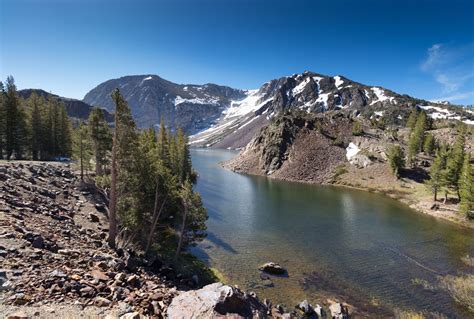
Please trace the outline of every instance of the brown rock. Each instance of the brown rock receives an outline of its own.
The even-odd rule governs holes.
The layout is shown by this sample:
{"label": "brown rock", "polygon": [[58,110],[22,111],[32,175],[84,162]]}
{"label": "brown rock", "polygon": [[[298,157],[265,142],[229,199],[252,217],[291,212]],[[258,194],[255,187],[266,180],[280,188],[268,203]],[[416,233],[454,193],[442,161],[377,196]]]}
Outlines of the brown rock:
{"label": "brown rock", "polygon": [[16,312],[12,314],[7,316],[6,319],[26,319],[31,318],[24,313],[24,312],[19,311],[17,312]]}
{"label": "brown rock", "polygon": [[94,304],[99,307],[106,307],[110,306],[112,302],[110,300],[99,296],[94,299]]}
{"label": "brown rock", "polygon": [[130,276],[129,276],[127,280],[127,284],[134,287],[138,286],[140,283],[139,277],[136,275],[132,275]]}
{"label": "brown rock", "polygon": [[90,220],[95,223],[98,223],[100,220],[98,216],[92,213],[90,213],[89,216]]}
{"label": "brown rock", "polygon": [[103,272],[97,269],[95,269],[91,271],[91,274],[94,278],[95,279],[103,281],[108,281],[110,278]]}

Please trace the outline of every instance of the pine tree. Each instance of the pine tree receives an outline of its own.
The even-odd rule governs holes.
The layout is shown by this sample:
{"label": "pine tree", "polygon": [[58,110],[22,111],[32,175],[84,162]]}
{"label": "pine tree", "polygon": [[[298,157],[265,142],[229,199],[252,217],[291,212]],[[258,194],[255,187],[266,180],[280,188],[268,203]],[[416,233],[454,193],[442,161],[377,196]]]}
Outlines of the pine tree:
{"label": "pine tree", "polygon": [[459,180],[459,190],[461,198],[460,201],[460,213],[464,214],[468,217],[471,217],[474,209],[474,172],[472,166],[470,162],[470,154],[466,152],[464,159]]}
{"label": "pine tree", "polygon": [[58,103],[58,124],[59,122],[58,129],[58,148],[60,156],[68,157],[72,154],[71,124],[67,114],[65,107],[63,103]]}
{"label": "pine tree", "polygon": [[398,145],[396,145],[389,148],[388,155],[390,166],[392,170],[392,171],[397,178],[399,178],[400,174],[400,170],[405,166],[404,154],[403,149]]}
{"label": "pine tree", "polygon": [[203,208],[200,196],[193,191],[191,182],[188,179],[183,185],[180,193],[180,197],[182,206],[181,223],[178,239],[178,244],[175,258],[177,258],[185,245],[195,241],[201,240],[206,236],[203,232],[206,228],[205,223],[207,216],[206,210]]}
{"label": "pine tree", "polygon": [[456,138],[455,143],[448,157],[446,167],[446,178],[448,187],[455,191],[457,193],[458,199],[460,199],[459,186],[458,182],[460,177],[462,167],[464,158],[464,152],[465,140],[466,128],[464,124],[460,122],[457,129],[457,134]]}
{"label": "pine tree", "polygon": [[433,135],[429,133],[429,134],[426,135],[425,140],[423,144],[423,152],[428,155],[433,155],[435,150],[435,139]]}
{"label": "pine tree", "polygon": [[[109,206],[109,235],[108,242],[110,247],[115,247],[115,242],[117,231],[117,207],[119,207],[122,214],[126,213],[127,203],[129,199],[126,195],[126,191],[128,187],[133,181],[133,174],[129,174],[135,170],[133,170],[135,163],[132,156],[137,154],[136,144],[137,140],[136,128],[131,113],[130,108],[118,89],[111,94],[116,107],[115,114],[115,126],[113,138],[111,172],[111,186]],[[121,196],[121,203],[118,203],[118,192]]]}
{"label": "pine tree", "polygon": [[0,160],[3,159],[3,156],[5,145],[6,121],[6,104],[5,106],[6,100],[6,94],[4,86],[2,81],[0,81]]}
{"label": "pine tree", "polygon": [[9,76],[6,82],[5,107],[5,146],[8,160],[13,154],[15,158],[21,158],[24,145],[26,141],[26,126],[25,115],[19,106],[19,99],[13,77]]}
{"label": "pine tree", "polygon": [[414,128],[411,132],[410,137],[408,144],[408,155],[407,153],[408,164],[413,167],[415,164],[415,159],[416,155],[420,152],[423,144],[426,127],[426,113],[421,111],[417,118],[416,123]]}
{"label": "pine tree", "polygon": [[445,173],[446,159],[447,155],[445,146],[442,146],[437,152],[436,156],[430,169],[430,179],[428,183],[430,185],[434,195],[434,201],[437,201],[437,195],[439,190],[446,185]]}
{"label": "pine tree", "polygon": [[417,107],[413,108],[411,112],[407,121],[406,126],[408,128],[410,128],[410,130],[413,130],[416,124],[417,118],[419,113]]}
{"label": "pine tree", "polygon": [[89,165],[92,153],[91,150],[91,146],[90,142],[88,138],[88,127],[83,123],[81,123],[78,128],[74,131],[73,146],[73,159],[79,161],[80,165],[80,172],[81,180],[84,181],[84,170],[90,170],[90,165]]}
{"label": "pine tree", "polygon": [[105,119],[104,112],[101,108],[93,108],[89,116],[88,123],[90,135],[93,145],[95,161],[95,168],[96,176],[100,176],[103,174],[104,168],[107,163],[107,151],[109,151],[111,147],[111,134],[110,129]]}
{"label": "pine tree", "polygon": [[33,92],[29,99],[30,107],[30,117],[31,135],[30,144],[31,152],[33,160],[38,160],[41,158],[42,142],[41,136],[43,131],[42,130],[42,125],[40,105],[40,100],[36,93]]}
{"label": "pine tree", "polygon": [[159,158],[163,163],[166,167],[171,168],[170,152],[169,147],[169,141],[168,134],[164,120],[163,116],[160,121],[160,125],[159,132],[157,138],[157,142],[158,154]]}

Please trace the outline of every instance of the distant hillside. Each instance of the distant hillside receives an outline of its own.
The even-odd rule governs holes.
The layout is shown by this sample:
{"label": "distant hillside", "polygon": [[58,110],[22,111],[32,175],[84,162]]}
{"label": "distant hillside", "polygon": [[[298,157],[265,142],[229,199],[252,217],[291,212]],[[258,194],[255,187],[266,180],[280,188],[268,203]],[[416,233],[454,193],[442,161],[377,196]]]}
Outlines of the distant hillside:
{"label": "distant hillside", "polygon": [[[73,118],[80,119],[87,119],[93,106],[90,105],[80,100],[63,97],[50,93],[40,89],[25,89],[17,92],[23,98],[29,98],[33,92],[40,96],[47,98],[50,96],[57,98],[65,104],[66,110],[69,116]],[[105,110],[106,121],[113,122],[113,115]]]}
{"label": "distant hillside", "polygon": [[174,129],[180,127],[191,134],[207,128],[218,119],[224,110],[230,105],[231,101],[243,99],[246,95],[245,91],[212,84],[198,85],[186,84],[177,84],[166,80],[154,75],[138,75],[134,76],[127,76],[110,80],[100,84],[85,95],[83,101],[91,105],[103,107],[112,112],[115,107],[111,98],[111,94],[114,89],[119,88],[122,94],[129,104],[138,127],[144,128],[157,126],[162,116],[167,125]]}

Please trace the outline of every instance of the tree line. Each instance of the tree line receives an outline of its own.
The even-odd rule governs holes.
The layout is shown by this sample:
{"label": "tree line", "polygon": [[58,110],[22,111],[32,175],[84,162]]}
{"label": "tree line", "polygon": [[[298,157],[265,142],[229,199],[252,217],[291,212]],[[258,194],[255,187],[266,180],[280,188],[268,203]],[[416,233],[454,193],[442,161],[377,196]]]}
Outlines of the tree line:
{"label": "tree line", "polygon": [[93,107],[88,119],[73,126],[67,115],[64,104],[53,96],[45,98],[34,93],[27,99],[20,99],[13,77],[9,76],[4,83],[0,82],[0,159],[18,159],[53,160],[59,157],[71,157],[77,160],[81,173],[81,180],[85,180],[85,172],[92,171],[88,181],[93,181],[103,190],[109,201],[108,213],[110,225],[108,242],[110,246],[115,247],[119,236],[125,233],[146,251],[157,250],[177,256],[188,246],[205,237],[207,213],[202,204],[200,196],[192,188],[198,176],[192,167],[187,137],[180,128],[175,132],[168,130],[162,120],[157,132],[153,129],[139,130],[136,126],[127,103],[117,89],[111,96],[116,105],[115,120],[112,129],[106,120],[102,109]]}
{"label": "tree line", "polygon": [[71,124],[66,112],[64,104],[60,101],[52,96],[47,98],[40,97],[34,93],[26,100],[19,97],[15,83],[14,78],[9,76],[4,83],[0,81],[0,159],[21,159],[48,160],[60,157],[69,157],[72,151],[71,136]]}
{"label": "tree line", "polygon": [[406,157],[404,151],[401,146],[397,145],[390,148],[388,153],[389,163],[395,175],[399,178],[400,172],[406,165],[410,168],[416,167],[417,163],[417,155],[422,152],[427,156],[434,157],[429,170],[429,179],[426,183],[430,188],[433,193],[435,203],[438,199],[438,194],[443,191],[444,193],[444,201],[448,201],[448,193],[454,193],[460,204],[460,212],[469,216],[474,209],[474,172],[472,167],[470,153],[465,151],[466,137],[468,133],[467,125],[459,121],[456,128],[456,137],[454,142],[451,146],[445,143],[438,143],[434,137],[429,131],[433,125],[432,119],[427,116],[426,112],[416,109],[412,110],[407,122],[407,126],[410,130]]}
{"label": "tree line", "polygon": [[80,124],[74,133],[73,154],[85,171],[95,165],[95,180],[100,187],[106,190],[108,196],[109,232],[108,242],[111,247],[116,247],[119,233],[125,231],[147,252],[152,250],[164,253],[173,253],[176,258],[185,247],[205,237],[207,213],[202,204],[200,196],[193,189],[193,185],[196,181],[197,175],[192,166],[187,137],[182,130],[172,131],[167,128],[162,119],[157,133],[153,128],[138,131],[128,105],[118,89],[111,94],[116,107],[114,129],[110,129],[101,109],[94,109],[86,122]]}

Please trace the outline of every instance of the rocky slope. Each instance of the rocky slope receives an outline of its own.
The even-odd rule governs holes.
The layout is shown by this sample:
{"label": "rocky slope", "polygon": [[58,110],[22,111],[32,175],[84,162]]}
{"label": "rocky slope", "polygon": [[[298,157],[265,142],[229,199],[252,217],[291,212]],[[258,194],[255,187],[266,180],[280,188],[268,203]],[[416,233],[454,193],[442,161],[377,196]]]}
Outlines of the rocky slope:
{"label": "rocky slope", "polygon": [[82,308],[92,306],[84,311],[94,317],[106,313],[113,313],[117,316],[135,312],[147,315],[163,316],[169,304],[178,291],[195,285],[191,279],[177,278],[173,270],[161,264],[158,260],[146,263],[127,249],[111,250],[106,244],[107,221],[104,212],[102,196],[79,185],[76,177],[69,166],[64,164],[29,162],[12,163],[0,162],[0,257],[2,270],[0,272],[1,290],[0,317],[6,317],[2,310],[11,311],[18,307],[41,307],[45,304],[51,307],[42,317],[55,317],[56,305],[71,306]]}
{"label": "rocky slope", "polygon": [[346,147],[350,141],[353,124],[350,113],[332,112],[321,114],[307,114],[302,112],[292,113],[275,117],[272,123],[262,129],[258,133],[238,156],[226,163],[225,166],[237,172],[258,175],[263,175],[286,180],[319,183],[330,183],[335,168],[346,161]]}
{"label": "rocky slope", "polygon": [[155,75],[138,75],[134,76],[127,76],[110,80],[100,84],[85,95],[83,101],[91,105],[103,107],[112,112],[115,107],[111,98],[111,92],[118,87],[132,109],[132,113],[138,126],[142,128],[154,127],[160,123],[160,118],[163,117],[167,125],[173,128],[181,127],[187,132],[192,134],[206,128],[221,115],[224,110],[230,105],[231,101],[243,99],[246,95],[246,91],[239,90],[213,84],[197,85],[187,85],[170,82]]}
{"label": "rocky slope", "polygon": [[[88,118],[90,113],[93,106],[90,105],[80,100],[63,97],[50,93],[40,89],[25,89],[18,91],[19,96],[25,99],[29,98],[33,92],[42,97],[47,98],[51,96],[58,99],[64,103],[68,116],[74,119],[84,120]],[[105,110],[105,117],[108,122],[113,122],[113,115]]]}
{"label": "rocky slope", "polygon": [[[279,305],[273,306],[269,300],[260,301],[254,292],[245,293],[236,287],[217,283],[198,288],[195,276],[188,278],[156,259],[147,259],[136,253],[119,238],[119,249],[113,250],[108,247],[105,240],[108,226],[104,198],[96,188],[80,182],[69,164],[21,161],[17,162],[0,161],[0,318],[118,318],[123,319],[138,318],[293,318],[320,315],[325,312],[320,305],[312,306],[307,300],[287,312]],[[332,315],[346,318],[349,311],[356,311],[352,306],[332,301],[325,304],[325,309]]]}

